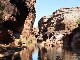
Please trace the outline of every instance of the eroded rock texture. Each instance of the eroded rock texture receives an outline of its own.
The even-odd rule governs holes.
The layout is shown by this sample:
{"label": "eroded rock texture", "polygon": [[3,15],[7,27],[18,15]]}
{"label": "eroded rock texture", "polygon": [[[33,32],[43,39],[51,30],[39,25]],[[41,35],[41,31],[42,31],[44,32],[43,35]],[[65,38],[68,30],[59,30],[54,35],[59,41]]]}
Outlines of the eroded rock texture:
{"label": "eroded rock texture", "polygon": [[[78,21],[76,20],[80,18],[80,7],[76,7],[74,8],[63,8],[59,9],[54,12],[53,13],[53,14],[49,16],[45,16],[40,19],[38,23],[39,31],[39,33],[43,35],[43,37],[42,37],[44,41],[49,38],[50,39],[55,39],[59,40],[63,37],[69,35],[67,36],[70,36],[63,39],[66,39],[64,41],[68,39],[69,39],[69,37],[72,37],[68,34],[72,34],[71,33],[74,29],[78,27],[78,24],[76,22]],[[53,37],[53,38],[50,37],[54,36]],[[67,44],[69,42],[68,40]],[[71,41],[70,40],[70,42],[71,42]]]}
{"label": "eroded rock texture", "polygon": [[[3,33],[7,33],[6,32],[8,33],[9,30],[13,32],[12,33],[10,37],[12,36],[16,37],[14,36],[18,34],[19,36],[17,37],[19,37],[21,33],[24,38],[25,38],[29,37],[31,28],[33,27],[33,24],[35,20],[35,2],[37,1],[33,0],[0,0],[0,32],[5,31],[3,30],[7,30]],[[6,36],[2,33],[1,32],[0,35],[3,34],[3,36]],[[5,37],[4,40],[6,40]]]}

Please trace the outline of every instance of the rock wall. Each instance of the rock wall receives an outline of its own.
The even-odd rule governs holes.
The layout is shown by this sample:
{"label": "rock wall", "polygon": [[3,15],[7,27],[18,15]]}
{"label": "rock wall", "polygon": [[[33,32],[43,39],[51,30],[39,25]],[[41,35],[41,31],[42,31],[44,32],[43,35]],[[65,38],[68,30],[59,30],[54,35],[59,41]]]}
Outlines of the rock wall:
{"label": "rock wall", "polygon": [[[80,18],[80,7],[76,7],[74,8],[61,8],[57,10],[54,12],[53,13],[53,14],[49,16],[45,16],[40,19],[38,23],[39,31],[39,33],[43,35],[42,39],[43,37],[43,40],[47,40],[48,38],[51,39],[55,39],[59,40],[63,37],[67,35],[71,34],[71,33],[74,29],[78,27],[78,24],[76,22],[78,21],[76,20]],[[52,37],[53,35],[53,38],[50,37]],[[50,36],[50,35],[51,35],[52,36]],[[67,38],[66,37],[66,39],[67,39]]]}
{"label": "rock wall", "polygon": [[35,19],[36,15],[35,17],[35,3],[36,1],[35,0],[31,0],[30,2],[29,0],[27,4],[30,10],[29,9],[29,13],[25,21],[24,26],[22,33],[23,37],[27,37],[28,38],[30,34],[30,32],[33,27],[33,26]]}
{"label": "rock wall", "polygon": [[[18,34],[20,36],[21,33],[24,39],[25,38],[29,37],[31,28],[33,28],[33,26],[35,19],[36,15],[35,14],[35,5],[36,1],[34,0],[0,0],[0,32],[4,31],[5,29],[7,33],[9,29],[11,32],[12,30],[11,36],[12,36],[16,37],[14,36]],[[2,32],[0,35],[3,34]],[[5,36],[4,34],[3,36]]]}

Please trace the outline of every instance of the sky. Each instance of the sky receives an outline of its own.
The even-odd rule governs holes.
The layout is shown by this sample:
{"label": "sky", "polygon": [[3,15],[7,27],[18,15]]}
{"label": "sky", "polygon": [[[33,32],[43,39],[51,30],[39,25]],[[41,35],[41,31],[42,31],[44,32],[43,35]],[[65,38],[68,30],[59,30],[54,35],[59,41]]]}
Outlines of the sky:
{"label": "sky", "polygon": [[38,21],[39,21],[41,17],[50,15],[57,10],[61,8],[63,8],[68,7],[66,8],[71,7],[80,7],[80,0],[36,0],[35,8],[36,12],[36,18],[34,23],[34,27],[37,27],[38,25]]}

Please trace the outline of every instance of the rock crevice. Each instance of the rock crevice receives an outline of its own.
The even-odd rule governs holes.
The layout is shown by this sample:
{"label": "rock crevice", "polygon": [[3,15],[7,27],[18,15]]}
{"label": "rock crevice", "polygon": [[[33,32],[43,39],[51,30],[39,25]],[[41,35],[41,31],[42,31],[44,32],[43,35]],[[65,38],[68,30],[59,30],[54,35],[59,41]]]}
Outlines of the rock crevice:
{"label": "rock crevice", "polygon": [[[35,15],[36,17],[35,12],[35,5],[36,1],[34,0],[29,0],[31,1],[25,0],[8,0],[10,1],[6,0],[2,0],[0,1],[2,5],[3,3],[4,9],[2,10],[0,10],[0,15],[1,13],[0,19],[1,17],[0,22],[0,30],[1,32],[5,30],[6,30],[5,33],[6,35],[6,31],[8,34],[8,30],[12,31],[12,38],[14,34],[15,36],[16,33],[21,34],[22,34],[23,38],[26,38],[27,40],[27,36],[28,38],[30,34],[30,30],[34,27],[33,26],[35,19]],[[3,36],[6,36],[2,33],[0,33],[0,35],[3,34]],[[4,39],[6,40],[5,37]]]}

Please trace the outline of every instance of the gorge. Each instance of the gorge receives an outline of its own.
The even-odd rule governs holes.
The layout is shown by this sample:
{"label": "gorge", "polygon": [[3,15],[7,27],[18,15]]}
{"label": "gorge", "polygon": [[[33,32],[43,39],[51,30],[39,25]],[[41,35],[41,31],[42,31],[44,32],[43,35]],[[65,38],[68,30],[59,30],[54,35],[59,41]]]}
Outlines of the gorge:
{"label": "gorge", "polygon": [[35,8],[36,0],[0,0],[0,60],[31,60],[62,60],[79,60],[80,54],[79,50],[80,42],[80,7],[65,8],[61,8],[57,10],[50,15],[48,16],[44,16],[40,19],[38,23],[38,27],[36,28],[33,27],[35,20],[36,16],[36,12]]}

